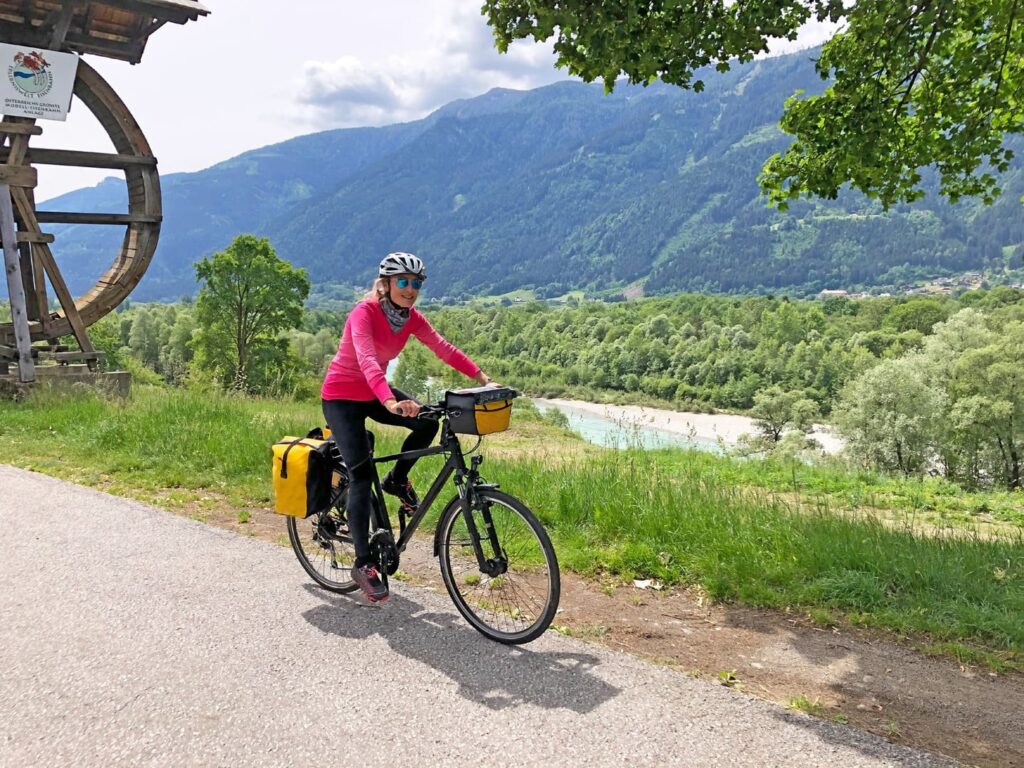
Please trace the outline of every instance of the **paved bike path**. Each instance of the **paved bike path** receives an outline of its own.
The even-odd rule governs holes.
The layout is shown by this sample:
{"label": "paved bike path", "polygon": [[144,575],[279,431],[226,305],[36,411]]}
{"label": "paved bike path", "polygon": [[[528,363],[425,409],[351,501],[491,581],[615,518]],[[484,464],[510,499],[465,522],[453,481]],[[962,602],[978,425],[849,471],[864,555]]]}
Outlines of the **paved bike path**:
{"label": "paved bike path", "polygon": [[315,589],[289,550],[198,523],[143,505],[0,464],[0,766],[163,766],[518,765],[827,766],[944,766],[952,763],[893,745],[850,728],[814,719],[736,692],[552,633],[521,649],[489,642],[463,621],[445,594],[398,584],[389,604],[374,607]]}

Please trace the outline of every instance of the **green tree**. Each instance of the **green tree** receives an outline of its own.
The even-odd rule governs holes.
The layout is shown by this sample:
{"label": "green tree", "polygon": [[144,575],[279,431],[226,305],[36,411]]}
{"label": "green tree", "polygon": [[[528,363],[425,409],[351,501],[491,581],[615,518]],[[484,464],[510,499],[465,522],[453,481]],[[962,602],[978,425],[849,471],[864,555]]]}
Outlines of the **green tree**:
{"label": "green tree", "polygon": [[1024,131],[1024,107],[1020,98],[1024,82],[1024,11],[1016,0],[988,0],[920,2],[909,0],[765,0],[756,3],[721,0],[693,3],[662,0],[485,0],[483,8],[502,52],[516,39],[554,40],[557,65],[589,82],[601,78],[609,91],[623,72],[633,84],[658,80],[701,91],[703,82],[693,79],[695,68],[711,65],[721,71],[769,50],[770,37],[795,39],[799,27],[812,18],[842,23],[842,30],[824,45],[815,67],[830,84],[822,95],[801,98],[799,93],[787,100],[780,127],[796,137],[790,148],[768,160],[759,180],[772,201],[784,208],[788,200],[802,196],[836,197],[846,183],[889,205],[922,197],[920,168],[935,167],[941,182],[941,192],[954,201],[968,194],[990,202],[1000,192],[993,171],[1005,171],[1014,153],[1003,147],[1004,135]]}
{"label": "green tree", "polygon": [[755,425],[766,440],[773,444],[778,443],[787,428],[805,433],[810,430],[815,419],[820,417],[820,412],[816,402],[805,397],[802,392],[786,391],[776,385],[756,393],[754,397],[754,405],[750,412],[755,420]]}
{"label": "green tree", "polygon": [[987,397],[976,397],[974,387],[966,382],[958,382],[962,377],[975,378],[974,372],[965,370],[961,364],[966,355],[995,344],[997,337],[987,326],[985,316],[975,309],[967,308],[934,326],[932,334],[924,340],[922,355],[918,359],[926,381],[933,390],[943,393],[949,406],[938,428],[938,450],[946,477],[965,486],[974,487],[982,483],[988,471],[990,432],[984,423],[989,403]]}
{"label": "green tree", "polygon": [[161,356],[161,368],[166,380],[170,383],[178,383],[186,377],[189,369],[189,364],[194,356],[194,346],[193,337],[196,332],[196,321],[192,311],[182,311],[177,313]]}
{"label": "green tree", "polygon": [[305,270],[295,268],[277,256],[267,239],[245,234],[237,237],[226,249],[195,264],[197,280],[203,282],[196,301],[195,317],[199,327],[195,341],[197,360],[202,368],[215,371],[222,381],[239,389],[253,389],[268,384],[278,372],[288,367],[286,342],[279,338],[282,331],[297,327],[302,323],[303,304],[309,292],[310,283]]}
{"label": "green tree", "polygon": [[840,433],[848,440],[847,449],[852,455],[864,458],[871,464],[885,470],[896,470],[908,475],[922,473],[937,456],[940,431],[948,401],[944,393],[932,386],[926,377],[920,352],[893,360],[886,360],[852,380],[845,388],[833,416]]}
{"label": "green tree", "polygon": [[89,336],[96,349],[104,354],[104,368],[111,371],[122,369],[125,364],[119,332],[120,322],[116,315],[111,314],[105,316],[89,327]]}
{"label": "green tree", "polygon": [[160,343],[161,321],[149,307],[140,307],[136,312],[130,331],[129,344],[133,354],[146,365],[155,369],[158,363],[160,355]]}
{"label": "green tree", "polygon": [[930,299],[914,299],[896,306],[889,312],[883,325],[891,327],[900,332],[911,330],[916,330],[926,335],[930,332],[935,324],[946,319],[947,314],[944,304],[938,301]]}
{"label": "green tree", "polygon": [[953,390],[963,413],[957,421],[963,436],[974,441],[981,431],[979,444],[982,468],[1011,490],[1022,488],[1022,466],[1024,462],[1024,322],[1010,326],[990,345],[965,353],[953,368],[954,385]]}

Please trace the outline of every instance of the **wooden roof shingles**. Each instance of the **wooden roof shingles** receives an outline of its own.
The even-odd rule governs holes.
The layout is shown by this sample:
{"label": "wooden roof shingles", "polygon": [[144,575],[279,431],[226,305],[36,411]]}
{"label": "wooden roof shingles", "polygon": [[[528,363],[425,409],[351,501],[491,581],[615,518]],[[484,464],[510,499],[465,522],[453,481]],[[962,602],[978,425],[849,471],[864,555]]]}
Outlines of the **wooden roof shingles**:
{"label": "wooden roof shingles", "polygon": [[88,54],[94,54],[136,63],[140,60],[149,36],[167,22],[183,24],[208,14],[208,9],[194,0],[0,0],[0,42]]}

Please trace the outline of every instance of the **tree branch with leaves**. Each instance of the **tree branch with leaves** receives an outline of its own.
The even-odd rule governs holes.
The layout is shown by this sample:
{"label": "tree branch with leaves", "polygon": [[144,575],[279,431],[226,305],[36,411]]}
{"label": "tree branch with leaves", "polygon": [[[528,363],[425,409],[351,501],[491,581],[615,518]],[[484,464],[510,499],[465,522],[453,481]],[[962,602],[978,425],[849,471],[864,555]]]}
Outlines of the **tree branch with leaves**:
{"label": "tree branch with leaves", "polygon": [[487,0],[482,7],[502,52],[516,39],[553,40],[558,66],[588,82],[601,79],[610,92],[620,78],[643,85],[657,80],[700,91],[704,86],[696,71],[705,66],[722,71],[771,50],[772,38],[795,40],[801,26],[812,19],[840,24],[840,31],[824,44],[815,67],[830,84],[823,95],[804,98],[799,92],[786,101],[780,126],[795,137],[789,149],[766,160],[759,182],[772,204],[784,209],[790,200],[802,197],[835,198],[847,184],[888,206],[921,198],[922,169],[933,168],[939,176],[941,193],[953,202],[970,195],[991,203],[1000,192],[997,174],[1006,170],[1014,154],[1003,145],[1006,135],[1024,132],[1024,37],[1017,0],[856,0],[761,0],[757,2],[657,0]]}

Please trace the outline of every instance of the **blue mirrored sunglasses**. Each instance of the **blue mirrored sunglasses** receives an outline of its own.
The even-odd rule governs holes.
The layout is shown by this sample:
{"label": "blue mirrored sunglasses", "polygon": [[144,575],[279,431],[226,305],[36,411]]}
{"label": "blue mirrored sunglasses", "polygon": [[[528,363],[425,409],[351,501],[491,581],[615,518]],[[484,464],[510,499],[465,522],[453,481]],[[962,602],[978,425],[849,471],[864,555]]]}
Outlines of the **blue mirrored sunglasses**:
{"label": "blue mirrored sunglasses", "polygon": [[396,279],[396,284],[399,289],[405,289],[409,287],[411,282],[411,287],[415,290],[420,290],[423,284],[423,279],[415,278],[411,279],[402,277]]}

